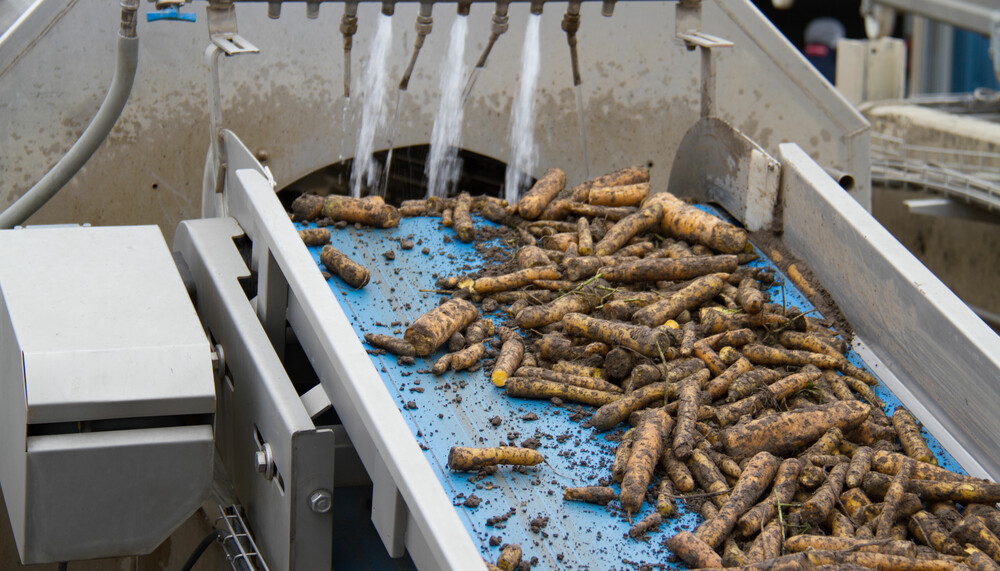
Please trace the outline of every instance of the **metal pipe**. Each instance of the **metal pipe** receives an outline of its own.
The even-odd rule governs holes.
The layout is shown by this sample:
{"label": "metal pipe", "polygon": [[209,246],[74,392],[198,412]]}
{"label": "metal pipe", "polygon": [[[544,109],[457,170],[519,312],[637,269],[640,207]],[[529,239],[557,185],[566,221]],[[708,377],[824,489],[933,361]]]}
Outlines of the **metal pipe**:
{"label": "metal pipe", "polygon": [[139,0],[121,0],[121,23],[117,44],[116,69],[108,93],[90,124],[65,155],[29,190],[0,214],[0,229],[7,229],[22,224],[52,198],[79,170],[102,144],[116,123],[129,97],[134,80],[138,59],[137,14]]}
{"label": "metal pipe", "polygon": [[345,99],[349,99],[350,95],[351,69],[351,55],[353,40],[353,36],[357,31],[358,24],[357,15],[358,3],[357,0],[346,2],[344,12],[340,25],[340,30],[343,36],[344,56],[344,95]]}

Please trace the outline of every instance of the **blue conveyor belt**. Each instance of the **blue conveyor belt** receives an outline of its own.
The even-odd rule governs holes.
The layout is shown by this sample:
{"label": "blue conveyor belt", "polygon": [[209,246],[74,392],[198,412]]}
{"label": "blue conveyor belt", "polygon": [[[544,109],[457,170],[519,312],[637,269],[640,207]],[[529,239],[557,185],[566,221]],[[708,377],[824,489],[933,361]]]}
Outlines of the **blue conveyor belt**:
{"label": "blue conveyor belt", "polygon": [[[644,564],[663,565],[669,556],[663,539],[683,529],[693,530],[701,518],[678,503],[680,515],[643,540],[632,540],[627,535],[630,525],[614,501],[606,507],[562,501],[562,489],[573,486],[597,485],[599,479],[609,477],[616,444],[609,435],[581,426],[593,409],[572,404],[556,407],[546,401],[508,398],[488,380],[489,371],[449,373],[435,378],[429,371],[434,360],[444,353],[442,349],[410,366],[399,365],[393,355],[370,356],[439,479],[485,559],[495,562],[502,544],[517,543],[522,547],[526,561],[538,557],[538,569],[634,569]],[[437,305],[443,295],[434,292],[436,277],[466,274],[478,269],[483,262],[472,245],[459,243],[451,229],[441,229],[439,218],[403,218],[398,228],[381,230],[362,228],[331,229],[332,245],[371,270],[371,283],[357,291],[334,277],[327,282],[362,340],[364,333],[381,333],[401,337],[408,324]],[[445,466],[451,446],[495,446],[537,437],[548,463],[520,472],[502,466],[496,474],[477,481],[473,473],[453,473]],[[813,307],[788,280],[781,279],[768,291],[775,302],[785,301],[806,311]],[[961,468],[926,431],[924,435],[942,466],[960,472]],[[900,404],[882,383],[874,390],[885,402],[888,415]],[[409,237],[417,243],[412,250],[401,250],[397,240]],[[777,269],[758,249],[759,260],[752,264]],[[648,501],[634,518],[635,522],[654,510]],[[465,500],[475,495],[480,500],[478,507],[466,507]],[[847,357],[858,367],[865,365],[852,350]],[[490,524],[490,519],[513,512],[505,522]],[[396,259],[388,261],[382,253],[392,249]],[[319,265],[319,248],[309,248]],[[499,324],[504,318],[499,311],[491,316]],[[666,568],[683,568],[683,564],[673,563]],[[501,420],[497,427],[490,423],[496,416]],[[476,225],[491,224],[477,218]],[[537,420],[526,420],[533,412]]]}

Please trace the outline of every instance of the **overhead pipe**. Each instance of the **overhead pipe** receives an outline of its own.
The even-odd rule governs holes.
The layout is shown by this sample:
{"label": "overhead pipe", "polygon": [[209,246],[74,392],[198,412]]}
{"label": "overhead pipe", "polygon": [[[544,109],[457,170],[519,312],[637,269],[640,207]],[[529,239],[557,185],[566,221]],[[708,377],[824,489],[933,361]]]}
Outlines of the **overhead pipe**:
{"label": "overhead pipe", "polygon": [[0,214],[0,229],[9,229],[22,224],[52,198],[88,161],[107,137],[116,123],[129,97],[134,81],[138,60],[137,13],[139,0],[121,0],[121,19],[117,42],[116,68],[108,93],[91,122],[66,154],[29,190]]}

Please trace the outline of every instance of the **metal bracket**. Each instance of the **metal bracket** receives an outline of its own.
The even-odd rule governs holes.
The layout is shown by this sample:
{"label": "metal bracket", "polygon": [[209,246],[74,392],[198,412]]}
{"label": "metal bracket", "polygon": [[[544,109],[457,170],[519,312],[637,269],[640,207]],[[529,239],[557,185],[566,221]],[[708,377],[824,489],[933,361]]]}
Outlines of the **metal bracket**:
{"label": "metal bracket", "polygon": [[713,115],[715,103],[716,81],[715,61],[712,55],[712,50],[719,48],[730,48],[734,45],[731,41],[698,31],[692,31],[678,34],[678,38],[685,42],[688,49],[701,48],[701,89],[702,93],[701,104],[701,117],[707,117]]}

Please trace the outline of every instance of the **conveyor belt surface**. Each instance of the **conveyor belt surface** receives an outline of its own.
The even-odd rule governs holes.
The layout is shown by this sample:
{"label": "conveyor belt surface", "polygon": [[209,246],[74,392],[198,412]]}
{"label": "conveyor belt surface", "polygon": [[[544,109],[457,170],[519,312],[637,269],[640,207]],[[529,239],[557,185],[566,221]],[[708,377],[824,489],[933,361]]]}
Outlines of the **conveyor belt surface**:
{"label": "conveyor belt surface", "polygon": [[[409,366],[399,365],[393,355],[371,355],[371,359],[435,472],[485,559],[495,562],[502,544],[517,543],[523,548],[525,561],[538,557],[538,569],[635,569],[645,564],[685,569],[682,563],[665,563],[670,554],[663,544],[664,538],[684,529],[692,530],[702,519],[679,503],[679,517],[667,521],[644,540],[628,539],[629,524],[615,501],[604,507],[562,500],[562,489],[570,486],[597,485],[599,479],[610,477],[610,466],[622,429],[604,434],[582,425],[594,409],[581,405],[554,406],[548,401],[509,398],[489,381],[486,368],[474,373],[451,371],[437,378],[428,371],[443,349]],[[370,284],[355,291],[334,276],[327,282],[362,340],[364,333],[382,333],[401,337],[408,324],[437,305],[443,294],[434,293],[436,277],[467,274],[481,267],[483,261],[473,245],[459,242],[451,229],[441,229],[439,218],[403,218],[398,228],[382,230],[349,227],[331,231],[331,244],[372,271]],[[450,447],[519,444],[534,437],[549,463],[520,472],[504,466],[495,474],[478,481],[473,473],[454,473],[446,467]],[[810,311],[814,307],[758,248],[759,259],[752,264],[773,269],[781,277],[768,291],[772,299]],[[924,435],[942,467],[965,473],[926,430]],[[901,402],[881,383],[874,390],[886,403],[886,413],[890,415]],[[412,250],[401,250],[397,240],[409,237],[417,243]],[[633,518],[635,522],[654,510],[648,501]],[[852,350],[846,355],[855,366],[868,368]],[[467,507],[465,501],[473,496],[479,499],[478,507]],[[489,316],[500,324],[505,317],[499,312]],[[388,261],[382,254],[391,249],[396,257]],[[319,265],[319,247],[310,250]],[[476,225],[492,224],[475,217]],[[509,514],[507,521],[490,520]],[[499,416],[500,425],[490,424]]]}

